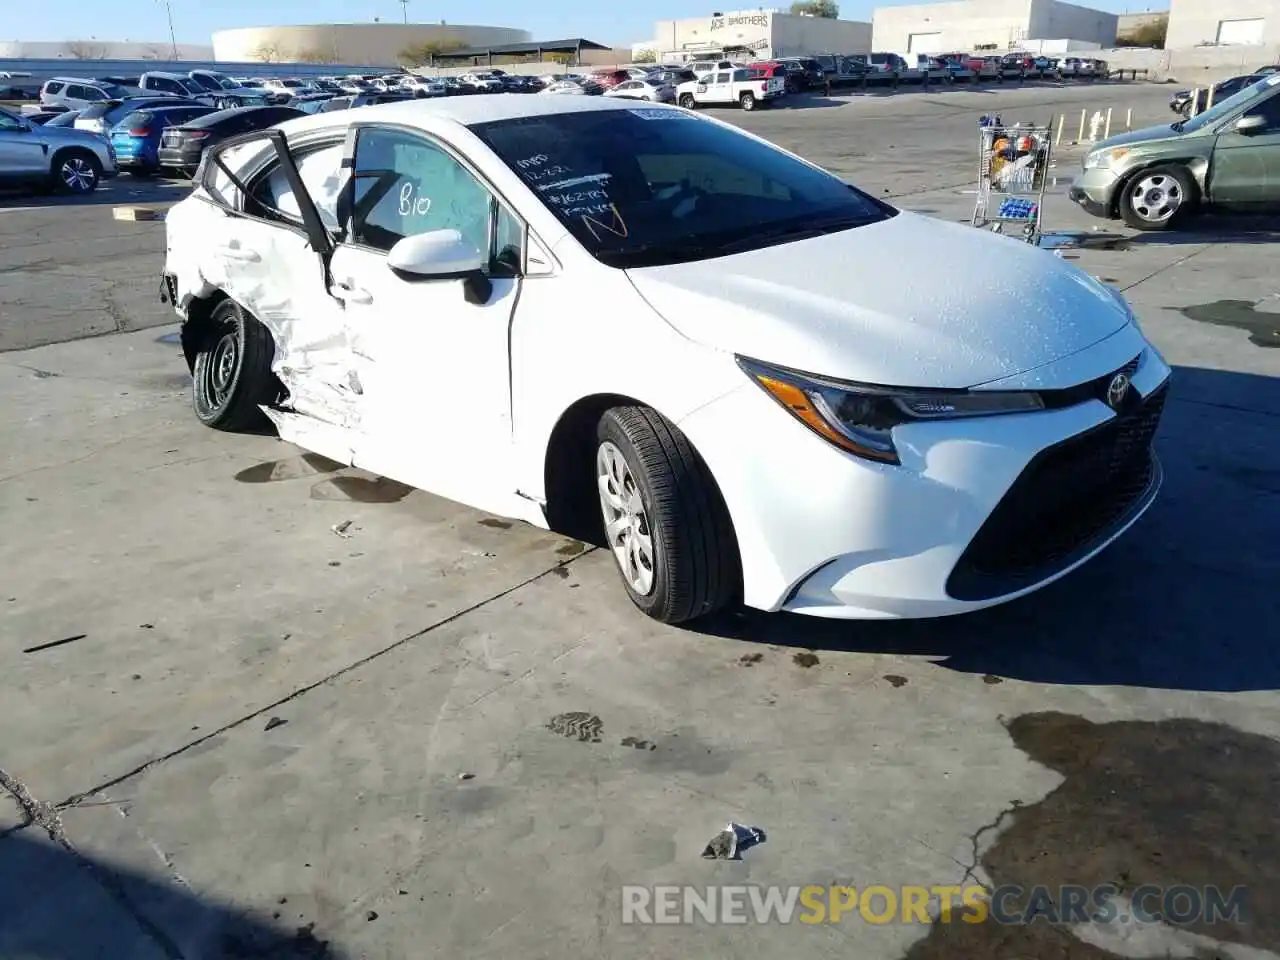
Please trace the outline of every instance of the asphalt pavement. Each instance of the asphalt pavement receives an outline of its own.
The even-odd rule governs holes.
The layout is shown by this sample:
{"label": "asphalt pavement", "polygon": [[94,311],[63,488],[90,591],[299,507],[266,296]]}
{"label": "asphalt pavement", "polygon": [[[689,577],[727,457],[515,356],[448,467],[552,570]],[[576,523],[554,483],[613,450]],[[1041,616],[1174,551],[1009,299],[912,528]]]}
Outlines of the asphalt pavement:
{"label": "asphalt pavement", "polygon": [[[1167,474],[1164,495],[1130,534],[1080,571],[1028,598],[981,614],[935,621],[842,624],[744,611],[688,630],[658,626],[634,612],[602,551],[309,456],[273,437],[221,435],[196,423],[170,316],[156,300],[164,224],[114,220],[115,205],[171,203],[185,187],[120,178],[88,202],[0,199],[0,604],[0,956],[62,958],[852,956],[869,960],[1280,956],[1274,798],[1280,791],[1280,659],[1275,638],[1280,604],[1280,294],[1272,224],[1204,218],[1192,232],[1144,236],[1086,217],[1064,198],[1079,148],[1063,147],[1043,219],[1066,257],[1127,294],[1148,334],[1175,368],[1173,391],[1156,444]],[[1167,120],[1167,88],[1104,85],[826,97],[750,114],[716,111],[907,208],[957,221],[973,211],[979,114],[1044,121],[1109,107],[1148,123]],[[1145,884],[1246,890],[1246,914],[1229,923],[1019,925],[880,920],[884,905],[792,923],[648,922],[632,906],[660,885],[890,888],[974,885],[1016,888],[1113,885],[1122,904]],[[703,859],[703,847],[732,820],[766,836],[736,861]]]}

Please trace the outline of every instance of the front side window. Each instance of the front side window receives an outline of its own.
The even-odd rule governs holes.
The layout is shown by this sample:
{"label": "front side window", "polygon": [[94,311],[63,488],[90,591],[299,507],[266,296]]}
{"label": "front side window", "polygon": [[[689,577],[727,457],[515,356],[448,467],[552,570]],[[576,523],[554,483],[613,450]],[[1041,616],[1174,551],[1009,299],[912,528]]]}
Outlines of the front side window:
{"label": "front side window", "polygon": [[11,114],[4,110],[0,110],[0,130],[16,130],[25,128],[23,123]]}
{"label": "front side window", "polygon": [[[341,168],[344,144],[340,142],[312,148],[294,155],[300,178],[320,217],[327,228],[336,231],[339,227],[337,212],[338,200],[342,179]],[[284,171],[277,163],[263,176],[252,192],[254,201],[268,211],[300,225],[302,221],[300,206]]]}
{"label": "front side window", "polygon": [[201,74],[196,74],[191,77],[193,82],[204,91],[212,92],[216,92],[222,89],[216,81],[212,77]]}
{"label": "front side window", "polygon": [[1259,116],[1263,117],[1267,122],[1266,130],[1270,132],[1280,131],[1280,92],[1266,100],[1249,109],[1245,115],[1250,117]]}
{"label": "front side window", "polygon": [[1218,102],[1208,109],[1187,120],[1175,125],[1177,129],[1189,132],[1200,129],[1209,124],[1215,124],[1257,96],[1265,88],[1271,77],[1257,82]]}
{"label": "front side window", "polygon": [[730,79],[730,73],[718,73],[715,77],[714,82],[717,84],[727,84]]}
{"label": "front side window", "polygon": [[423,137],[394,129],[364,128],[358,137],[355,157],[351,241],[388,252],[403,237],[439,230],[454,229],[491,259],[491,267],[519,268],[522,227],[502,209],[488,189],[452,155]]}
{"label": "front side window", "polygon": [[610,266],[629,267],[697,260],[864,225],[896,215],[897,211],[858,191],[837,178],[760,141],[683,111],[636,108],[515,118],[471,125],[471,130],[495,152],[590,253]]}

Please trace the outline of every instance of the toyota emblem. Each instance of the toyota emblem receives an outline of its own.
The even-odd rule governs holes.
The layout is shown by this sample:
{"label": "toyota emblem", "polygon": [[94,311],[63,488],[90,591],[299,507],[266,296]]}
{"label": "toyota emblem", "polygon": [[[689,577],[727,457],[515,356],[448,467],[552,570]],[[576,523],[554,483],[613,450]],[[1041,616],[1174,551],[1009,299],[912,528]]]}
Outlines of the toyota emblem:
{"label": "toyota emblem", "polygon": [[1106,398],[1109,405],[1114,409],[1119,410],[1127,396],[1130,385],[1130,379],[1123,373],[1117,373],[1111,380],[1107,388]]}

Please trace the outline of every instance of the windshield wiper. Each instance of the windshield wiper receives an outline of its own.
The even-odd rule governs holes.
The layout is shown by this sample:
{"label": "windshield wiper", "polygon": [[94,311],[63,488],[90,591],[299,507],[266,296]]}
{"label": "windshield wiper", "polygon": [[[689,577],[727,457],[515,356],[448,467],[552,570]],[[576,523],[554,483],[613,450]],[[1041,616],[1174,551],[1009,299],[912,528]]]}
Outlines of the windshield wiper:
{"label": "windshield wiper", "polygon": [[1183,119],[1175,122],[1171,125],[1171,129],[1177,132],[1181,132],[1187,120]]}

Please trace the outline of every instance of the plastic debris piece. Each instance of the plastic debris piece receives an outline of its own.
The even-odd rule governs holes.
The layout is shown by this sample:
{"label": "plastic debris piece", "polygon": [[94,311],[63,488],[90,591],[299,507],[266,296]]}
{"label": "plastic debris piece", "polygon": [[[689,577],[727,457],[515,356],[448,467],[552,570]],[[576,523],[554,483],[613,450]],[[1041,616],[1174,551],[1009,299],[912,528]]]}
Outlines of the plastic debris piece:
{"label": "plastic debris piece", "polygon": [[348,531],[352,525],[353,520],[347,519],[331,527],[332,531],[337,535],[344,538],[350,538]]}
{"label": "plastic debris piece", "polygon": [[766,834],[758,828],[745,826],[730,821],[724,829],[707,844],[701,855],[705,859],[739,860],[743,852],[751,847],[766,842]]}
{"label": "plastic debris piece", "polygon": [[476,777],[474,773],[467,772],[463,772],[458,774],[458,780],[463,781],[470,780]]}
{"label": "plastic debris piece", "polygon": [[267,722],[264,728],[264,732],[269,731],[285,724],[287,721],[278,717],[272,716]]}

